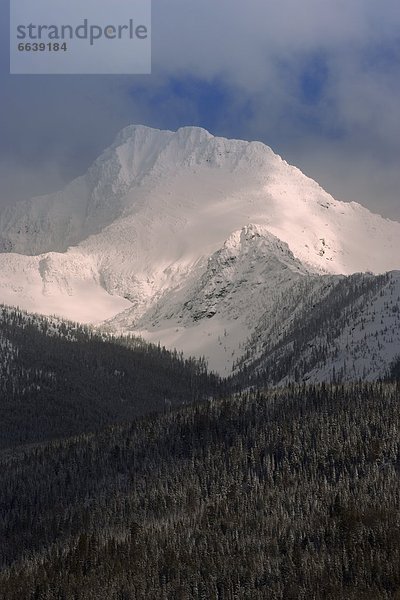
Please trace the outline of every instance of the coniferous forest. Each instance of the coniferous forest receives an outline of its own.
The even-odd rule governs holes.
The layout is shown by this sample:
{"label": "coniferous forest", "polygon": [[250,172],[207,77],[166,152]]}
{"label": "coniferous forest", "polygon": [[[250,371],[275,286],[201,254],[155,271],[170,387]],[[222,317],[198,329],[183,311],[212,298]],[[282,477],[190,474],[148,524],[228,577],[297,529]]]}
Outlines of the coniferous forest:
{"label": "coniferous forest", "polygon": [[204,361],[184,358],[181,354],[173,353],[130,336],[116,338],[96,332],[85,326],[28,314],[4,307],[0,311],[0,393],[1,397],[0,448],[58,438],[95,430],[107,425],[156,411],[162,411],[171,406],[197,401],[222,393],[223,385],[219,378],[208,373]]}
{"label": "coniferous forest", "polygon": [[[400,598],[400,403],[399,362],[395,363],[386,380],[373,383],[298,385],[231,393],[200,364],[131,339],[111,340],[75,326],[37,319],[16,311],[4,311],[2,335],[3,368],[2,372],[0,478],[0,599],[5,600],[208,600],[267,599],[298,600],[387,600]],[[113,373],[124,372],[126,385]]]}

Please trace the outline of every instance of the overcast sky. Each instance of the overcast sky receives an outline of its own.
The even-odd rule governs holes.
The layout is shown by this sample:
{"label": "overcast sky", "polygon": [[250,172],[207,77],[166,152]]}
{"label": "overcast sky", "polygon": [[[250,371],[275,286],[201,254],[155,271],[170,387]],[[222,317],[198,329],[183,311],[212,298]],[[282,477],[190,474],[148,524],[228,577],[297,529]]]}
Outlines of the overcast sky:
{"label": "overcast sky", "polygon": [[315,179],[337,199],[358,202],[385,216],[400,220],[400,2],[394,0],[247,0],[153,0],[153,71],[149,76],[9,76],[8,25],[8,2],[1,0],[0,30],[0,202],[4,204],[37,194],[53,191],[72,178],[83,173],[91,162],[111,142],[119,129],[130,123],[140,123],[161,128],[175,129],[184,125],[202,125],[214,134],[265,142],[287,160]]}

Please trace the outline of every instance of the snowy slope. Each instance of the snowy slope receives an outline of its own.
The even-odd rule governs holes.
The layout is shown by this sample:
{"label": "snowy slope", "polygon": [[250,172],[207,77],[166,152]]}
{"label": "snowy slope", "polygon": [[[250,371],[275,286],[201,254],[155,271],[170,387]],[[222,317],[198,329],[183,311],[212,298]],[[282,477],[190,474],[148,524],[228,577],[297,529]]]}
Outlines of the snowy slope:
{"label": "snowy slope", "polygon": [[[264,227],[250,224],[231,234],[222,247],[208,258],[205,268],[199,266],[179,285],[167,292],[143,315],[138,319],[136,306],[125,311],[109,321],[106,325],[112,330],[120,332],[132,330],[138,332],[147,339],[171,347],[176,347],[188,354],[204,355],[212,369],[224,375],[230,375],[234,361],[241,356],[245,341],[253,330],[261,315],[268,311],[274,311],[283,294],[287,293],[298,282],[310,277],[310,271],[294,257],[287,244],[279,240]],[[314,279],[321,280],[320,276],[314,275]]]}
{"label": "snowy slope", "polygon": [[327,276],[365,271],[379,273],[400,267],[400,224],[373,214],[358,204],[338,202],[296,168],[289,165],[264,144],[214,137],[201,128],[187,127],[174,132],[133,125],[123,130],[86,173],[57,194],[32,199],[4,212],[0,219],[0,301],[48,314],[56,313],[71,319],[95,323],[107,320],[107,328],[140,331],[148,338],[198,354],[205,354],[215,368],[226,374],[245,350],[244,345],[264,314],[270,314],[269,326],[273,327],[281,309],[282,299],[288,291],[298,298],[304,285],[322,289]]}
{"label": "snowy slope", "polygon": [[271,383],[286,383],[293,380],[310,382],[354,380],[360,379],[371,380],[385,376],[391,363],[400,355],[400,271],[393,272],[380,276],[357,274],[345,278],[334,276],[319,278],[324,283],[322,287],[311,286],[296,297],[296,293],[286,297],[285,305],[289,310],[286,315],[281,315],[279,326],[272,331],[265,325],[271,315],[266,313],[259,321],[247,345],[247,355],[241,359],[236,372],[245,365],[250,379]]}
{"label": "snowy slope", "polygon": [[323,361],[319,361],[313,368],[304,374],[304,379],[314,381],[333,380],[337,378],[341,380],[354,380],[359,378],[371,380],[381,377],[386,373],[388,367],[400,354],[400,271],[390,273],[390,279],[376,290],[359,299],[355,304],[350,319],[334,340],[330,342],[330,351]]}
{"label": "snowy slope", "polygon": [[129,301],[121,297],[108,294],[100,282],[100,277],[94,261],[89,257],[70,249],[66,254],[54,253],[49,253],[37,256],[25,256],[17,254],[6,254],[0,255],[1,272],[0,277],[0,302],[9,305],[13,305],[37,313],[62,316],[73,321],[92,323],[98,323],[116,314],[130,305]]}

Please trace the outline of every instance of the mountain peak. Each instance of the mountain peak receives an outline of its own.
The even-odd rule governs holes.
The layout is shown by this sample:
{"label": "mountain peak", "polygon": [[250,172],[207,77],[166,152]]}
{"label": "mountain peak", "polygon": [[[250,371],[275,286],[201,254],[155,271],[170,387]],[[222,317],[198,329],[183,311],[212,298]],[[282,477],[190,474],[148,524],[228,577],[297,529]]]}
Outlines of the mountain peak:
{"label": "mountain peak", "polygon": [[[107,322],[109,327],[138,333],[151,340],[209,358],[211,365],[226,374],[241,355],[248,335],[254,335],[255,355],[262,354],[257,323],[267,338],[274,335],[279,349],[282,322],[287,329],[289,354],[292,317],[297,313],[299,324],[311,313],[309,329],[312,333],[316,301],[323,300],[328,313],[338,291],[345,274],[369,271],[377,273],[398,269],[400,224],[371,213],[360,205],[338,202],[295,167],[289,165],[264,144],[216,137],[200,127],[184,127],[172,132],[134,124],[123,129],[83,176],[78,178],[57,193],[19,204],[0,215],[0,301],[34,311],[95,323]],[[354,297],[357,277],[343,284],[343,298]],[[372,276],[360,276],[359,293],[364,297],[364,285],[376,285]],[[388,318],[397,315],[391,306]],[[380,298],[378,293],[376,304],[378,313]],[[301,311],[303,298],[308,300]],[[387,298],[393,292],[387,287]]]}
{"label": "mountain peak", "polygon": [[272,256],[279,260],[288,260],[293,262],[298,267],[303,265],[294,256],[287,243],[282,241],[270,232],[267,226],[253,223],[250,223],[233,232],[225,241],[222,249],[217,252],[215,256],[222,257],[227,257],[231,260],[240,255],[248,255],[257,254],[262,255],[264,259],[268,256]]}
{"label": "mountain peak", "polygon": [[[270,233],[287,244],[297,258],[319,272],[342,273],[346,274],[356,271],[380,272],[398,267],[392,245],[399,236],[400,225],[372,214],[358,204],[338,202],[296,168],[289,165],[264,144],[216,137],[200,127],[183,127],[175,131],[165,131],[141,125],[131,125],[120,131],[112,145],[103,152],[86,173],[57,193],[20,203],[2,214],[0,220],[0,243],[3,251],[34,255],[49,251],[64,252],[71,246],[88,245],[93,236],[99,236],[95,247],[101,246],[108,239],[112,255],[121,244],[127,249],[131,243],[133,233],[151,237],[161,216],[179,229],[173,234],[183,240],[177,244],[171,241],[171,262],[179,258],[181,245],[187,247],[191,256],[199,258],[204,254],[212,255],[232,232],[251,222],[267,228]],[[119,232],[116,241],[107,228],[111,227]]]}
{"label": "mountain peak", "polygon": [[160,137],[171,136],[177,136],[181,138],[190,138],[194,139],[197,137],[202,136],[210,138],[214,137],[211,133],[204,128],[195,126],[183,126],[174,131],[172,130],[164,130],[157,128],[139,124],[131,124],[121,129],[117,134],[114,141],[113,146],[118,146],[133,138],[140,136],[143,138],[147,136]]}
{"label": "mountain peak", "polygon": [[[287,163],[262,143],[215,137],[200,127],[184,127],[174,131],[164,131],[140,125],[133,125],[121,130],[113,143],[93,164],[85,175],[76,179],[59,192],[20,203],[0,216],[0,244],[3,251],[13,255],[0,254],[0,286],[7,290],[6,301],[15,296],[18,305],[22,294],[26,300],[25,308],[39,311],[43,294],[60,294],[60,305],[65,306],[64,295],[82,290],[99,288],[112,299],[119,298],[118,307],[130,302],[138,319],[144,314],[168,291],[180,287],[194,273],[201,278],[207,268],[208,262],[226,254],[254,254],[254,260],[268,260],[271,266],[284,260],[289,272],[297,260],[302,272],[348,274],[360,271],[382,272],[398,268],[398,241],[400,237],[400,224],[375,216],[360,205],[337,202],[315,182]],[[42,270],[50,252],[52,269]],[[15,253],[26,256],[13,258]]]}
{"label": "mountain peak", "polygon": [[179,168],[193,168],[202,165],[212,168],[218,168],[225,167],[231,170],[240,166],[248,168],[268,168],[274,161],[279,163],[283,160],[267,146],[260,142],[251,142],[215,136],[203,128],[192,126],[182,127],[175,131],[157,129],[140,125],[130,125],[121,130],[116,137],[113,144],[95,161],[94,166],[103,166],[109,163],[119,164],[125,177],[128,172],[132,181],[141,180],[151,172],[166,174]]}

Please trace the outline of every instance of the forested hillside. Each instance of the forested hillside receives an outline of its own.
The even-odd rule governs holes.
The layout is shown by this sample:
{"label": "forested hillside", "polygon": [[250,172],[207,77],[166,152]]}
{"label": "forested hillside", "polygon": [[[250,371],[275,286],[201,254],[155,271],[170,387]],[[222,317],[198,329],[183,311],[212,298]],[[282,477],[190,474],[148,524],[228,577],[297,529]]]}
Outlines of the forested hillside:
{"label": "forested hillside", "polygon": [[0,454],[0,528],[1,552],[0,599],[5,600],[160,600],[237,600],[386,600],[400,598],[400,388],[397,382],[336,386],[295,386],[207,402],[106,429],[102,432]]}
{"label": "forested hillside", "polygon": [[97,430],[106,425],[181,404],[200,400],[219,394],[221,387],[219,378],[208,374],[204,361],[188,359],[132,337],[115,338],[94,332],[90,328],[59,320],[46,318],[3,307],[0,312],[0,448],[62,437]]}
{"label": "forested hillside", "polygon": [[368,274],[355,274],[345,278],[324,278],[324,284],[314,289],[307,280],[297,289],[297,295],[282,294],[279,304],[279,311],[272,319],[270,313],[266,313],[257,326],[249,341],[243,358],[238,361],[234,378],[240,389],[246,386],[285,385],[290,381],[329,382],[356,381],[360,379],[371,381],[384,377],[389,366],[400,351],[400,272],[394,272],[375,276]]}

